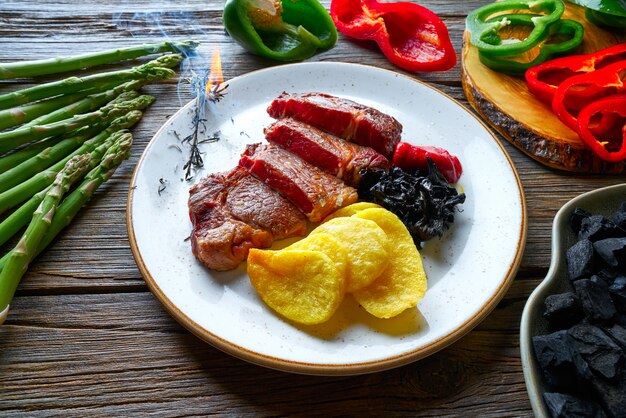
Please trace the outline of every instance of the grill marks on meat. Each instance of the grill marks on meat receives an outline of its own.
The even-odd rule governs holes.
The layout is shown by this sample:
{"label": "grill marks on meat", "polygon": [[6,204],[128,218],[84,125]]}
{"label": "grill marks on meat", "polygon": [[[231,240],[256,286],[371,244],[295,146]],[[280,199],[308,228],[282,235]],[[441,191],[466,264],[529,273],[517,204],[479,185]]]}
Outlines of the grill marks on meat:
{"label": "grill marks on meat", "polygon": [[357,201],[358,197],[356,190],[346,185],[340,180],[326,173],[295,155],[283,149],[272,145],[252,144],[247,147],[240,160],[239,165],[245,167],[253,174],[293,202],[312,222],[318,222],[335,210]]}
{"label": "grill marks on meat", "polygon": [[306,219],[294,205],[261,181],[253,177],[245,168],[237,167],[229,172],[211,174],[190,189],[189,208],[193,229],[191,237],[192,249],[195,256],[209,268],[222,271],[235,268],[246,259],[250,248],[266,248],[272,245],[273,240],[306,234]]}
{"label": "grill marks on meat", "polygon": [[380,168],[385,169],[389,168],[389,161],[383,156],[372,148],[353,144],[326,132],[291,118],[286,118],[275,122],[264,130],[266,138],[270,143],[276,144],[317,167],[343,180],[348,184],[356,187],[360,179],[360,170],[367,168]]}
{"label": "grill marks on meat", "polygon": [[371,147],[386,157],[390,157],[401,137],[402,125],[394,118],[373,108],[342,98],[320,93],[288,93],[284,92],[270,104],[267,110],[270,116],[277,119],[292,117],[360,145]]}

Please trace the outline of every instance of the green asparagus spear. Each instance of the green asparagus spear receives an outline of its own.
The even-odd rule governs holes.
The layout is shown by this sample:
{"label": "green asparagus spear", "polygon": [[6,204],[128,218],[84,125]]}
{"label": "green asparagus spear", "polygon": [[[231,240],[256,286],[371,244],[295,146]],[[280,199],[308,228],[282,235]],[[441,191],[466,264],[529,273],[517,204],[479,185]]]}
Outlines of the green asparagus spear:
{"label": "green asparagus spear", "polygon": [[[53,146],[71,135],[77,134],[81,134],[86,131],[94,136],[97,132],[102,130],[108,125],[108,121],[104,120],[102,124],[93,125],[95,132],[91,127],[73,131],[66,136],[59,136],[34,143],[6,155],[0,157],[0,174],[18,165],[51,146]],[[118,103],[136,98],[140,93],[136,91],[130,90],[122,93],[109,103]],[[131,88],[137,85],[130,85],[136,82],[129,82],[127,87]]]}
{"label": "green asparagus spear", "polygon": [[[104,141],[106,145],[106,134],[102,135],[98,135],[85,142],[75,151],[67,157],[46,170],[38,173],[29,179],[14,187],[4,192],[0,193],[0,213],[25,201],[47,186],[53,181],[54,177],[67,161],[70,158],[76,155],[87,153],[99,149]],[[141,117],[141,111],[131,111],[126,116],[130,118],[139,120]],[[106,151],[107,144],[100,156]]]}
{"label": "green asparagus spear", "polygon": [[69,189],[73,183],[83,176],[88,169],[90,156],[82,154],[71,159],[59,173],[56,177],[52,187],[48,191],[33,215],[31,222],[16,246],[11,252],[5,266],[0,273],[0,311],[2,318],[6,318],[6,312],[21,279],[35,255],[51,223],[62,197]]}
{"label": "green asparagus spear", "polygon": [[186,56],[198,46],[198,42],[188,40],[180,42],[164,42],[156,44],[145,44],[132,47],[102,51],[77,56],[59,57],[50,59],[10,63],[0,64],[0,79],[25,78],[71,71],[87,68],[108,63],[137,58],[146,55],[167,52],[183,52]]}
{"label": "green asparagus spear", "polygon": [[57,109],[45,115],[43,115],[27,123],[20,128],[32,126],[48,124],[71,118],[72,116],[93,111],[121,96],[120,100],[115,101],[118,102],[128,100],[138,97],[139,93],[135,91],[142,87],[145,83],[144,79],[125,83],[103,92],[98,93],[88,96],[77,102]]}
{"label": "green asparagus spear", "polygon": [[[97,188],[111,177],[122,161],[128,158],[132,142],[132,136],[128,134],[119,138],[117,142],[111,146],[101,161],[99,165],[90,171],[85,177],[82,183],[70,194],[65,198],[59,207],[44,238],[36,251],[36,255],[40,254],[70,222],[91,197]],[[0,259],[0,272],[4,268],[10,255],[8,253]],[[32,213],[39,203],[31,205],[31,211],[26,216],[27,219],[22,224],[18,230],[27,223]],[[46,193],[40,192],[41,200]]]}
{"label": "green asparagus spear", "polygon": [[91,88],[68,95],[56,97],[48,100],[5,110],[0,111],[0,130],[2,130],[26,123],[40,116],[48,114],[60,108],[76,102],[92,94],[99,92],[100,90],[96,88]]}
{"label": "green asparagus spear", "polygon": [[11,150],[28,142],[67,133],[107,118],[113,118],[124,114],[133,109],[138,109],[145,108],[154,101],[155,97],[144,95],[130,101],[119,103],[114,103],[103,107],[96,111],[84,114],[74,116],[71,118],[45,125],[29,126],[16,129],[12,131],[0,133],[0,154]]}
{"label": "green asparagus spear", "polygon": [[65,139],[58,143],[41,151],[41,152],[27,160],[0,174],[0,193],[4,192],[36,175],[69,155],[90,138],[97,134],[100,138],[105,138],[117,131],[128,128],[138,122],[139,118],[142,114],[131,113],[114,120],[105,128],[98,124],[83,131],[79,131],[79,134]]}
{"label": "green asparagus spear", "polygon": [[92,87],[99,87],[102,91],[104,86],[115,81],[119,84],[133,80],[144,80],[149,81],[155,79],[164,79],[173,77],[176,73],[168,68],[178,65],[182,61],[183,57],[178,54],[168,54],[142,65],[130,69],[91,75],[80,78],[76,77],[72,77],[58,81],[35,86],[2,95],[0,95],[0,110],[11,108],[38,100],[48,98],[59,95],[69,94]]}
{"label": "green asparagus spear", "polygon": [[12,153],[0,157],[0,173],[2,173],[13,167],[34,156],[45,149],[56,144],[65,138],[61,136],[51,138],[31,144]]}

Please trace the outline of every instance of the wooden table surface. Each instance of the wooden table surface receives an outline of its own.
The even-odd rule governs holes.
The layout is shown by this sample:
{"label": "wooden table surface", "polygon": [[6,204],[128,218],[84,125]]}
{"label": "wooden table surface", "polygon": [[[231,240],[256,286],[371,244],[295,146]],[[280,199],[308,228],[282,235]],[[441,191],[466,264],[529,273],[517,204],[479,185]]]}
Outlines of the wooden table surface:
{"label": "wooden table surface", "polygon": [[[126,231],[125,206],[130,177],[142,151],[157,129],[180,107],[176,79],[144,88],[158,99],[133,131],[135,139],[132,155],[53,245],[31,265],[17,292],[8,321],[0,328],[0,416],[60,415],[64,416],[154,414],[166,416],[219,414],[241,416],[343,415],[406,416],[530,416],[531,412],[522,373],[518,341],[520,316],[527,297],[546,274],[550,259],[551,222],[558,209],[570,199],[586,191],[622,182],[624,177],[575,175],[544,168],[502,140],[516,166],[526,194],[528,213],[528,238],[521,268],[508,293],[486,320],[456,343],[426,359],[392,370],[355,377],[315,377],[289,374],[246,363],[216,349],[196,338],[172,319],[147,288],[133,260]],[[221,20],[222,2],[215,0],[124,0],[80,2],[73,0],[1,0],[0,5],[0,61],[12,61],[86,52],[162,40],[162,29],[175,39],[192,37],[203,42],[199,52],[209,56],[215,45],[220,46],[225,79],[276,64],[247,54],[225,34]],[[352,41],[341,35],[336,47],[309,60],[361,63],[397,71],[372,44]],[[421,1],[444,19],[460,58],[465,15],[485,1]],[[468,106],[461,88],[459,64],[449,72],[414,75]],[[13,82],[1,83],[2,93],[16,88]]]}

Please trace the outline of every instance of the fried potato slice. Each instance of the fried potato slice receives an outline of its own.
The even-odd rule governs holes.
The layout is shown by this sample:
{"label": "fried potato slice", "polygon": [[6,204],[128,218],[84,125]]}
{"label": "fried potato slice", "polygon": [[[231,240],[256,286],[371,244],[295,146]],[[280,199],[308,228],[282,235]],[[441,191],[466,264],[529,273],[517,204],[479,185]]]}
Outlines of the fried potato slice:
{"label": "fried potato slice", "polygon": [[282,251],[299,250],[318,251],[327,255],[335,264],[340,273],[345,276],[347,272],[348,264],[348,255],[345,247],[333,236],[323,232],[321,233],[311,234],[305,238],[292,244],[284,249]]}
{"label": "fried potato slice", "polygon": [[359,202],[346,206],[337,210],[326,217],[323,222],[325,222],[335,218],[342,217],[349,217],[353,215],[362,210],[373,208],[383,208],[379,205],[374,203],[368,202]]}
{"label": "fried potato slice", "polygon": [[379,318],[390,318],[399,314],[409,308],[416,306],[417,302],[423,298],[427,287],[427,281],[420,255],[408,231],[405,226],[396,215],[384,209],[373,208],[360,211],[353,216],[353,218],[375,221],[386,234],[389,240],[389,264],[383,273],[369,286],[353,293],[358,303],[373,315]]}
{"label": "fried potato slice", "polygon": [[352,217],[343,217],[330,220],[320,225],[312,231],[311,235],[323,233],[328,234],[336,238],[346,251],[348,264],[347,269],[347,291],[352,292],[369,285],[384,271],[388,263],[388,247],[389,241],[384,231],[374,221]]}
{"label": "fried potato slice", "polygon": [[264,302],[273,309],[290,320],[304,324],[316,324],[328,321],[339,306],[344,296],[345,282],[344,274],[338,270],[335,263],[324,253],[317,251],[296,250],[284,251],[276,251],[252,249],[249,254],[247,271],[252,284]]}

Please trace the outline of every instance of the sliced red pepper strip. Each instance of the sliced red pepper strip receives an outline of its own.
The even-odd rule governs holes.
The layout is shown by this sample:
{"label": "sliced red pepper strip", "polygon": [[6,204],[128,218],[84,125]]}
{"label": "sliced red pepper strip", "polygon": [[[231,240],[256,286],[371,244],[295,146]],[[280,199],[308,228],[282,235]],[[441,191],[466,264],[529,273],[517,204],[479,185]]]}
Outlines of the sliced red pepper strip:
{"label": "sliced red pepper strip", "polygon": [[596,155],[606,161],[613,162],[618,162],[626,160],[626,94],[618,94],[603,98],[593,102],[582,109],[578,118],[578,131],[581,138],[585,144],[589,146]]}
{"label": "sliced red pepper strip", "polygon": [[442,148],[434,146],[418,146],[403,142],[399,142],[396,146],[393,156],[392,164],[406,171],[412,171],[417,169],[427,171],[428,169],[428,158],[430,158],[447,181],[452,184],[456,183],[459,179],[462,173],[462,167],[458,158]]}
{"label": "sliced red pepper strip", "polygon": [[558,86],[568,78],[600,69],[619,61],[626,60],[626,43],[621,43],[589,54],[568,56],[544,62],[527,70],[525,74],[526,79],[529,90],[540,100],[549,104],[551,103]]}
{"label": "sliced red pepper strip", "polygon": [[456,54],[450,40],[447,28],[437,15],[425,7],[409,2],[399,2],[385,3],[374,0],[332,0],[330,10],[332,18],[338,30],[345,35],[358,39],[375,41],[389,61],[401,68],[410,71],[444,71],[453,67],[456,63]]}
{"label": "sliced red pepper strip", "polygon": [[554,96],[552,103],[553,110],[560,120],[574,131],[578,131],[578,124],[577,120],[578,112],[589,104],[597,100],[626,90],[626,60],[624,60],[605,67],[599,70],[575,76],[567,79],[559,86]]}

